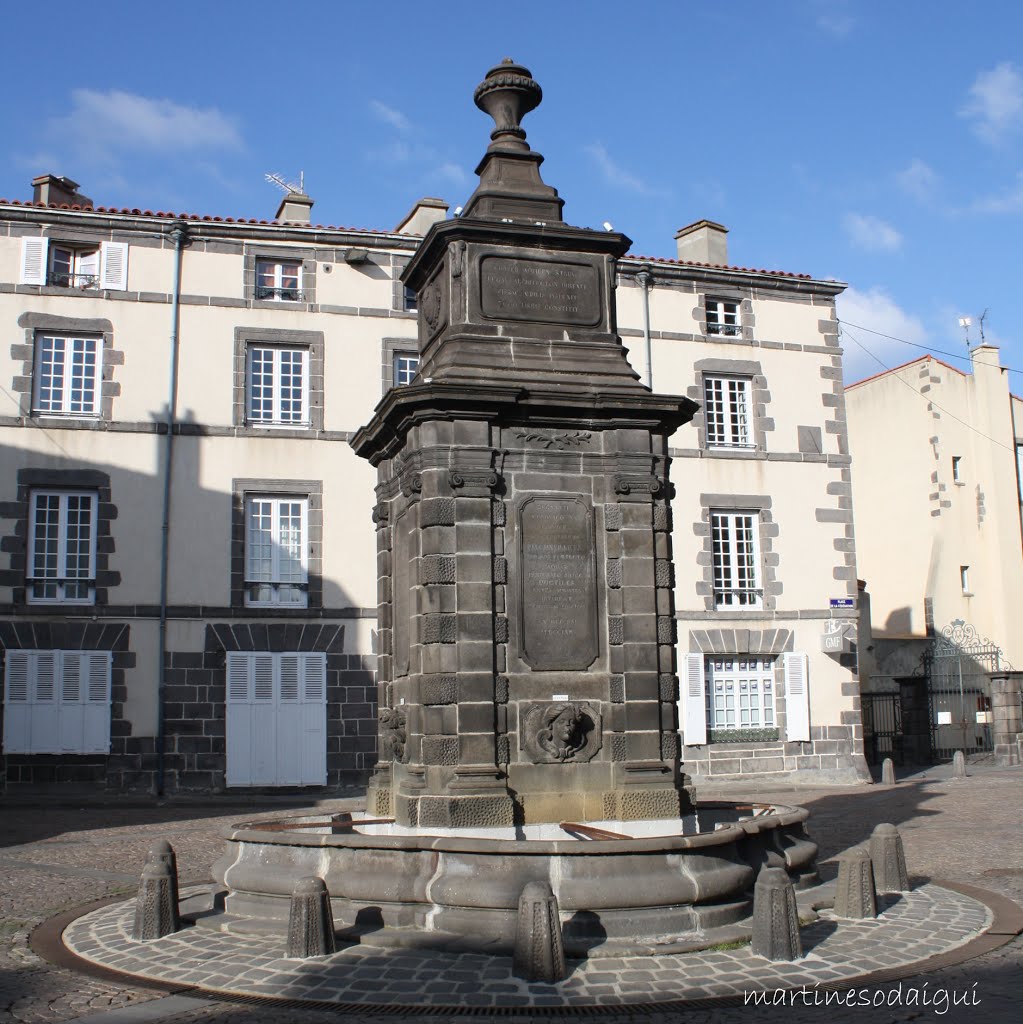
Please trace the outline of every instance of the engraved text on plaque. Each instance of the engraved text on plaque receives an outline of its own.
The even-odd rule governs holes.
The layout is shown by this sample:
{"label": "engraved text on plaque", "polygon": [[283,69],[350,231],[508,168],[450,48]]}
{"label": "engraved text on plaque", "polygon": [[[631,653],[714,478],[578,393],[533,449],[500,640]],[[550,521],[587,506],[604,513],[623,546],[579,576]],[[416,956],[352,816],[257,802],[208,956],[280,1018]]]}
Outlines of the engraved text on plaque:
{"label": "engraved text on plaque", "polygon": [[520,507],[520,616],[523,658],[534,670],[586,669],[597,657],[597,599],[592,512],[582,498],[562,496],[528,497]]}
{"label": "engraved text on plaque", "polygon": [[480,265],[481,307],[484,316],[496,319],[542,322],[595,327],[601,320],[600,290],[597,268],[588,264],[489,256],[483,258]]}

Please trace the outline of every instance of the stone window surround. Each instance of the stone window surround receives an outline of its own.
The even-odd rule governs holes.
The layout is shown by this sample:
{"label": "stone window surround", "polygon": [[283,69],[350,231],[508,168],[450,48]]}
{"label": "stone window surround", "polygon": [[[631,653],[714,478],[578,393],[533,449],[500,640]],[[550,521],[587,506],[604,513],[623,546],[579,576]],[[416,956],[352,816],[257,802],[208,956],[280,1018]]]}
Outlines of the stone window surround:
{"label": "stone window surround", "polygon": [[[294,247],[269,244],[245,243],[243,259],[243,293],[245,299],[252,302],[255,308],[302,309],[316,303],[316,281],[317,269],[316,250],[311,247]],[[256,298],[256,260],[285,261],[298,261],[302,264],[300,287],[301,298],[297,301],[291,301]]]}
{"label": "stone window surround", "polygon": [[[693,318],[698,324],[700,334],[710,341],[728,344],[740,344],[753,340],[755,323],[752,300],[740,290],[728,286],[711,290],[696,291],[699,303],[693,310]],[[733,302],[738,304],[741,332],[740,336],[712,333],[708,332],[705,303],[709,300],[714,301]]]}
{"label": "stone window surround", "polygon": [[[735,457],[754,456],[767,450],[767,434],[775,430],[775,422],[766,413],[771,396],[760,362],[753,360],[706,358],[694,362],[695,384],[688,388],[688,396],[702,405],[692,421],[697,430],[698,446],[701,451],[713,451],[715,455],[724,454]],[[703,412],[705,376],[720,376],[747,377],[750,381],[750,392],[752,411],[752,432],[755,448],[708,447],[705,416]]]}
{"label": "stone window surround", "polygon": [[405,302],[405,287],[400,278],[406,266],[410,262],[410,258],[392,257],[392,307],[395,311],[407,313],[411,316],[418,316],[417,310],[407,310]]}
{"label": "stone window surround", "polygon": [[[25,341],[21,344],[11,344],[11,355],[14,360],[22,359],[21,372],[12,379],[12,391],[20,395],[19,412],[21,416],[44,419],[83,420],[110,422],[113,417],[113,399],[120,394],[120,385],[114,379],[114,367],[124,363],[124,352],[113,348],[113,330],[110,320],[69,317],[42,313],[27,312],[18,317],[18,326],[25,329]],[[33,412],[36,353],[36,336],[41,333],[98,336],[101,340],[101,351],[98,370],[99,414],[91,416]]]}
{"label": "stone window surround", "polygon": [[[10,553],[9,569],[0,572],[0,584],[12,587],[12,604],[19,609],[28,609],[26,578],[28,567],[28,542],[30,531],[29,519],[31,494],[38,490],[94,491],[97,495],[97,510],[94,590],[96,607],[109,604],[109,590],[121,582],[120,572],[110,570],[110,555],[116,550],[111,525],[119,513],[111,501],[110,476],[102,471],[87,469],[57,469],[25,468],[18,471],[16,501],[0,503],[0,516],[14,520],[14,533],[0,539],[0,549]],[[89,606],[73,604],[46,603],[47,614],[82,614]],[[42,605],[32,604],[33,610],[38,610]]]}
{"label": "stone window surround", "polygon": [[[703,539],[703,550],[698,553],[697,563],[703,570],[703,578],[696,581],[697,597],[703,597],[706,610],[726,618],[756,617],[775,611],[777,597],[784,590],[777,578],[778,557],[773,550],[773,538],[779,534],[771,512],[772,500],[769,495],[704,493],[700,495],[701,518],[693,524],[694,533]],[[764,596],[761,609],[752,610],[737,608],[717,609],[714,602],[713,543],[710,517],[712,511],[733,511],[750,510],[758,513],[761,577]]]}
{"label": "stone window surround", "polygon": [[[324,416],[324,332],[318,331],[296,330],[258,327],[235,327],[234,335],[233,425],[261,435],[281,430],[323,430]],[[308,351],[308,392],[306,399],[309,425],[292,424],[279,426],[247,422],[248,371],[247,348],[252,343],[284,348],[300,348]]]}
{"label": "stone window surround", "polygon": [[406,354],[419,356],[418,339],[412,336],[403,338],[387,337],[381,339],[381,381],[382,393],[386,394],[394,385],[394,359],[397,354]]}
{"label": "stone window surround", "polygon": [[[322,554],[323,546],[323,482],[319,480],[297,480],[234,478],[232,482],[231,557],[230,600],[232,609],[245,609],[245,500],[248,495],[302,498],[308,500],[307,517],[307,606],[303,611],[323,608]],[[279,609],[272,607],[260,608],[268,617],[273,617]]]}

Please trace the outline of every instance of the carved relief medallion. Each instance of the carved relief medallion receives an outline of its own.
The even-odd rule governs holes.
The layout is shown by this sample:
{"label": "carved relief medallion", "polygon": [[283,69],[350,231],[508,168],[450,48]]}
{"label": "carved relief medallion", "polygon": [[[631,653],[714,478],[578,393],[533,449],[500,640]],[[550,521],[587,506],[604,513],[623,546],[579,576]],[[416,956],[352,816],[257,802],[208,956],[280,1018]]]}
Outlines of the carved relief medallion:
{"label": "carved relief medallion", "polygon": [[601,715],[591,704],[584,702],[545,702],[528,704],[522,715],[520,729],[520,746],[534,763],[578,763],[590,761],[602,747]]}

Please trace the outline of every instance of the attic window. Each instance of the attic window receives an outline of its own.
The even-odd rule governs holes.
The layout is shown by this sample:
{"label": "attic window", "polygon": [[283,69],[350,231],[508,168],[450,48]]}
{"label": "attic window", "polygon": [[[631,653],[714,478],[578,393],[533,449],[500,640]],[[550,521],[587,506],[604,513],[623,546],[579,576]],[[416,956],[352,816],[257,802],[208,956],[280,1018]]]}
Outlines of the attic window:
{"label": "attic window", "polygon": [[725,299],[716,299],[708,297],[705,301],[706,323],[706,330],[708,335],[714,335],[734,337],[742,337],[739,302]]}
{"label": "attic window", "polygon": [[22,252],[20,284],[42,285],[79,290],[127,290],[128,247],[127,243],[68,241],[43,237],[25,237],[22,241]]}

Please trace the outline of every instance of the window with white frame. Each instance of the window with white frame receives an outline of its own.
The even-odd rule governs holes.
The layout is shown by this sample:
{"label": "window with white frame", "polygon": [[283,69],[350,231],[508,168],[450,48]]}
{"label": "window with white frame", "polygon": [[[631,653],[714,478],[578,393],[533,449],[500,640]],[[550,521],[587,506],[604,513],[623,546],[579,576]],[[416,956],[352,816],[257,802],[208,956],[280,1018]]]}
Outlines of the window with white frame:
{"label": "window with white frame", "polygon": [[298,260],[274,259],[257,259],[255,266],[255,298],[260,300],[281,301],[302,301],[302,262]]}
{"label": "window with white frame", "polygon": [[967,565],[960,565],[960,576],[961,590],[964,595],[971,595],[970,580],[970,567]]}
{"label": "window with white frame", "polygon": [[275,606],[305,607],[307,603],[307,536],[308,502],[307,498],[264,496],[248,496],[245,501],[245,601],[247,605],[264,607]]}
{"label": "window with white frame", "polygon": [[128,244],[116,242],[68,242],[40,237],[25,237],[22,241],[22,256],[19,283],[86,290],[123,290],[127,289]]}
{"label": "window with white frame", "polygon": [[289,348],[251,344],[246,349],[246,418],[249,423],[266,426],[307,426],[309,422],[309,350],[302,348]]}
{"label": "window with white frame", "polygon": [[709,730],[775,729],[774,659],[725,654],[707,657],[705,661],[707,717]]}
{"label": "window with white frame", "polygon": [[762,607],[763,595],[761,580],[758,528],[759,514],[755,511],[711,511],[711,522],[713,565],[713,584],[715,607],[719,609],[737,608],[758,609]]}
{"label": "window with white frame", "polygon": [[40,754],[47,753],[108,753],[110,745],[110,701],[111,653],[102,651],[8,650],[6,654],[5,679],[4,749],[6,753]]}
{"label": "window with white frame", "polygon": [[717,447],[755,448],[751,419],[751,381],[748,377],[704,376],[704,414],[707,445]]}
{"label": "window with white frame", "polygon": [[35,341],[33,391],[32,409],[34,413],[86,418],[98,416],[100,412],[100,365],[102,349],[102,338],[98,337],[49,334],[37,334]]}
{"label": "window with white frame", "polygon": [[740,304],[737,300],[716,299],[708,297],[705,301],[706,327],[708,335],[714,335],[736,337],[741,337],[742,333],[740,314]]}
{"label": "window with white frame", "polygon": [[420,363],[418,354],[407,352],[394,352],[393,381],[395,386],[404,386],[410,384],[417,374]]}
{"label": "window with white frame", "polygon": [[95,578],[97,515],[97,496],[96,492],[40,491],[30,493],[28,601],[41,603],[92,604],[95,599]]}

